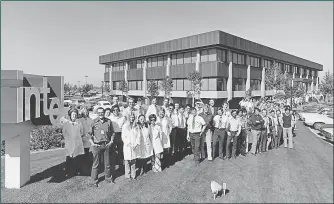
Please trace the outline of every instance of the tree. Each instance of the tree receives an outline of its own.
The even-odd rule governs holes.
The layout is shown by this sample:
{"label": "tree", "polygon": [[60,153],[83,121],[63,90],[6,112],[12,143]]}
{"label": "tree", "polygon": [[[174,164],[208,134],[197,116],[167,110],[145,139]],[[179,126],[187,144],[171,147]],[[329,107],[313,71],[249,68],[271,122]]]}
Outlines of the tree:
{"label": "tree", "polygon": [[72,86],[70,83],[65,83],[64,86],[64,92],[67,96],[68,95],[71,93],[73,87]]}
{"label": "tree", "polygon": [[194,71],[192,72],[191,72],[187,79],[191,82],[191,90],[189,91],[187,91],[187,95],[192,98],[192,104],[194,107],[195,98],[200,98],[200,94],[202,85],[202,77],[199,71]]}
{"label": "tree", "polygon": [[153,80],[149,80],[151,81],[148,81],[147,89],[147,93],[150,95],[150,99],[159,95],[159,89],[158,82]]}
{"label": "tree", "polygon": [[161,86],[159,87],[163,92],[164,90],[165,96],[165,98],[169,98],[171,97],[171,93],[173,85],[173,83],[172,79],[167,76],[162,82]]}
{"label": "tree", "polygon": [[270,90],[274,90],[274,95],[279,94],[279,95],[281,94],[276,91],[281,90],[283,90],[286,85],[287,81],[286,79],[287,75],[282,71],[278,65],[278,63],[273,63],[271,67],[267,68],[266,67],[265,82],[266,87]]}
{"label": "tree", "polygon": [[324,95],[324,99],[326,99],[328,95],[333,95],[334,90],[333,83],[334,82],[333,79],[333,73],[330,73],[328,70],[325,74],[325,75],[321,81],[319,85],[319,89],[321,93],[322,94]]}
{"label": "tree", "polygon": [[252,92],[253,90],[254,89],[250,88],[249,89],[245,91],[245,98],[246,100],[250,100],[252,96]]}
{"label": "tree", "polygon": [[122,91],[122,95],[123,95],[127,96],[129,89],[127,82],[124,80],[120,82],[119,86],[119,90]]}
{"label": "tree", "polygon": [[72,92],[74,92],[78,91],[78,89],[77,85],[74,85],[72,88]]}
{"label": "tree", "polygon": [[109,84],[105,85],[105,90],[107,93],[111,93],[110,92],[111,89]]}
{"label": "tree", "polygon": [[93,87],[94,88],[92,84],[86,84],[82,86],[81,89],[81,90],[83,94],[88,94],[92,89],[93,91]]}

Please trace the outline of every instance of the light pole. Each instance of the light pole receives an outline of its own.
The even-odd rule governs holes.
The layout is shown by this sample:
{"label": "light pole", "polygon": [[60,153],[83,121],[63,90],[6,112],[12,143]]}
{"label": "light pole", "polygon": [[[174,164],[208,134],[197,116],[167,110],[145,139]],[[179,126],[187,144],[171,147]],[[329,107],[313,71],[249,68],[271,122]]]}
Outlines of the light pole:
{"label": "light pole", "polygon": [[86,86],[87,84],[87,80],[88,76],[85,76],[86,80]]}
{"label": "light pole", "polygon": [[103,82],[105,81],[101,81],[102,83],[101,87],[102,91],[102,98],[103,96]]}

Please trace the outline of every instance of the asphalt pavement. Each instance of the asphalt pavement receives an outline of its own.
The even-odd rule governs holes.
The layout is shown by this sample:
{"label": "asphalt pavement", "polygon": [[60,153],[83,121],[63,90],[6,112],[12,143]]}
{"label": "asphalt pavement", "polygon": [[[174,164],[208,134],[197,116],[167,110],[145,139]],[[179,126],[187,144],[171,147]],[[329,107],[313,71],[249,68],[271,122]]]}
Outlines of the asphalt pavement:
{"label": "asphalt pavement", "polygon": [[[130,202],[167,202],[212,203],[253,202],[290,203],[295,202],[320,203],[333,203],[333,146],[315,135],[306,127],[302,123],[298,123],[296,136],[294,140],[294,149],[278,148],[256,156],[238,157],[237,159],[224,161],[217,159],[212,162],[203,161],[199,167],[195,166],[191,155],[160,173],[155,173],[151,171],[134,181],[128,181],[123,176],[117,177],[114,184],[107,184],[103,183],[97,188],[87,186],[88,176],[79,176],[63,181],[54,177],[62,168],[61,164],[64,160],[64,154],[62,150],[51,151],[31,155],[31,162],[32,182],[26,185],[19,190],[4,189],[4,159],[1,160],[1,202],[50,202],[54,203],[75,202],[100,202],[107,203]],[[214,200],[210,187],[211,180],[221,183],[225,182],[229,193]]]}

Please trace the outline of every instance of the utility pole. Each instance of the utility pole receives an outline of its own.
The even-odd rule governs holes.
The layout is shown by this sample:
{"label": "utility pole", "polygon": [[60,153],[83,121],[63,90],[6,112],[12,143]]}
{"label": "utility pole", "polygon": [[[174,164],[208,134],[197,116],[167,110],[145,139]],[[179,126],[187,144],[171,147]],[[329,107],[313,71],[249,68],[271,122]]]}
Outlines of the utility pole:
{"label": "utility pole", "polygon": [[88,76],[85,76],[86,80],[86,87],[87,85],[87,80]]}
{"label": "utility pole", "polygon": [[103,81],[101,81],[102,83],[101,87],[102,91],[102,98],[103,96]]}

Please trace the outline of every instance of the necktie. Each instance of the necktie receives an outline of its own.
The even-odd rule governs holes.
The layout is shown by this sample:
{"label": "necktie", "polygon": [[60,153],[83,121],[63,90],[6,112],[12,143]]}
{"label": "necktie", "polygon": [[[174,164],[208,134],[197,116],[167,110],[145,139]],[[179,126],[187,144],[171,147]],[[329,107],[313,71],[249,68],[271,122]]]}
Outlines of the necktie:
{"label": "necktie", "polygon": [[195,125],[195,115],[193,117],[192,124],[192,128],[194,131]]}
{"label": "necktie", "polygon": [[222,116],[220,116],[218,126],[219,129],[223,128],[222,127]]}
{"label": "necktie", "polygon": [[184,119],[182,114],[181,116],[181,127],[182,129],[184,127],[183,123],[184,125]]}

